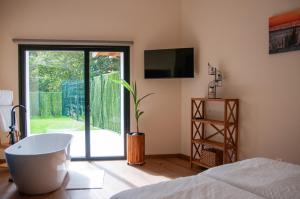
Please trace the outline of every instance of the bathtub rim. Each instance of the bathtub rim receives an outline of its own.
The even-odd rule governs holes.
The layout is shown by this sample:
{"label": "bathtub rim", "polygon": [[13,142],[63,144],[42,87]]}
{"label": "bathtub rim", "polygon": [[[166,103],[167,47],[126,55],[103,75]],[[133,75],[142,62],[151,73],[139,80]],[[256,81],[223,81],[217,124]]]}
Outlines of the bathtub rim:
{"label": "bathtub rim", "polygon": [[[32,156],[47,155],[59,152],[66,149],[71,143],[74,137],[74,135],[67,133],[44,133],[46,134],[41,134],[29,136],[22,139],[18,142],[13,145],[10,146],[4,150],[5,156],[7,155],[20,156],[24,156],[24,157],[28,156]],[[65,147],[60,149],[47,152],[39,153],[26,154],[22,154],[11,152],[8,151],[12,149],[10,148],[16,147],[14,146],[22,143],[20,142],[24,142],[26,139],[30,139],[31,137],[40,136],[45,136],[47,135],[62,135],[69,136],[70,138],[67,143]]]}

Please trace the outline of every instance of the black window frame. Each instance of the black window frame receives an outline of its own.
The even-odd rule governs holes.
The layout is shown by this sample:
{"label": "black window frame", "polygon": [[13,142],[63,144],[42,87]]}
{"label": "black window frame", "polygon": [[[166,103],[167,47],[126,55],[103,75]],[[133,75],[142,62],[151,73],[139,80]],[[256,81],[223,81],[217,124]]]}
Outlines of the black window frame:
{"label": "black window frame", "polygon": [[[26,64],[26,51],[34,50],[41,51],[45,50],[46,51],[54,50],[59,51],[84,51],[84,72],[85,94],[85,153],[86,151],[85,157],[80,157],[72,158],[72,161],[113,160],[122,160],[127,158],[127,143],[126,136],[130,131],[130,95],[128,91],[124,89],[124,150],[124,156],[118,156],[96,157],[91,157],[90,150],[90,105],[89,70],[89,52],[124,52],[124,80],[130,83],[130,46],[118,46],[96,45],[56,45],[24,44],[18,44],[19,76],[19,100],[20,104],[26,106]],[[25,112],[20,112],[20,130],[22,134],[21,138],[25,138],[27,135],[27,118]]]}

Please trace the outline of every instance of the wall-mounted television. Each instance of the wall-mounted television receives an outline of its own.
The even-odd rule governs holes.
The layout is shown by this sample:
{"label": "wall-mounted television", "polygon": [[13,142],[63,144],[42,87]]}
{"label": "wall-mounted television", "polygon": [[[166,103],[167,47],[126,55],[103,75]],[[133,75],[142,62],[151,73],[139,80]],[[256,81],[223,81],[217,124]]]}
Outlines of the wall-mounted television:
{"label": "wall-mounted television", "polygon": [[168,49],[146,50],[144,52],[144,74],[146,79],[157,78],[190,78],[194,77],[194,48],[177,48],[175,49]]}

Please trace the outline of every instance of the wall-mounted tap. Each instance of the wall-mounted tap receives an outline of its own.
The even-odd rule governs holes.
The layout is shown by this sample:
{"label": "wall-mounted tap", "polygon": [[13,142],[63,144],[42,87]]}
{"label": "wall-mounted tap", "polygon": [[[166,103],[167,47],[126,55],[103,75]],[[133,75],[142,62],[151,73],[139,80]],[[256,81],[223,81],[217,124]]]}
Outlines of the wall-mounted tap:
{"label": "wall-mounted tap", "polygon": [[10,134],[10,144],[13,145],[16,141],[15,131],[16,129],[16,116],[15,109],[18,108],[22,108],[26,113],[26,107],[22,105],[17,105],[13,107],[11,111],[11,126],[9,127],[10,129],[9,136]]}

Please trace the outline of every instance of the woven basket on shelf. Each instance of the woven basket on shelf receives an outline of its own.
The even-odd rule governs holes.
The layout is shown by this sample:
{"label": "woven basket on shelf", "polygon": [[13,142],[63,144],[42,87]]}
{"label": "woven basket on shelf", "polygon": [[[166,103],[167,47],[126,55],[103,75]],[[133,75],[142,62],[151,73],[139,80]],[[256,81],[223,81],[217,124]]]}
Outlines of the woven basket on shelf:
{"label": "woven basket on shelf", "polygon": [[223,163],[223,151],[215,148],[205,148],[207,149],[203,149],[200,158],[200,162],[204,163],[205,164],[210,167],[212,167],[220,165]]}

